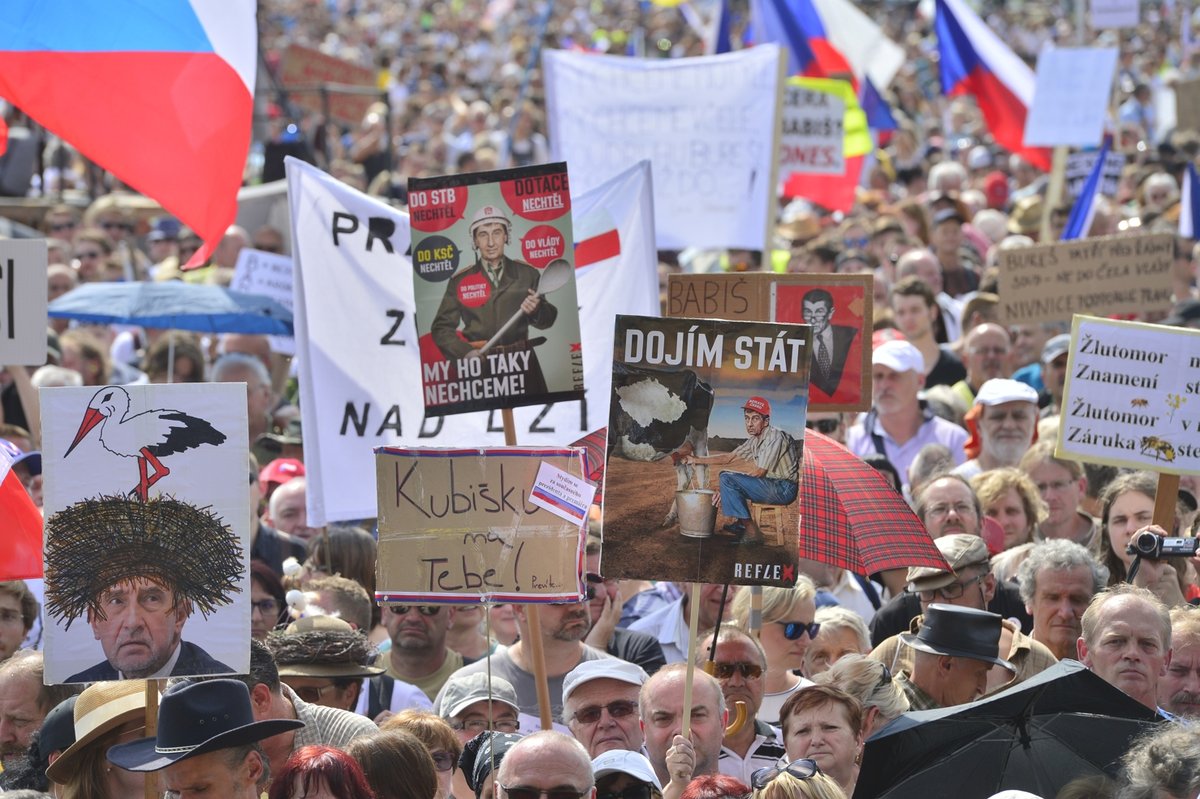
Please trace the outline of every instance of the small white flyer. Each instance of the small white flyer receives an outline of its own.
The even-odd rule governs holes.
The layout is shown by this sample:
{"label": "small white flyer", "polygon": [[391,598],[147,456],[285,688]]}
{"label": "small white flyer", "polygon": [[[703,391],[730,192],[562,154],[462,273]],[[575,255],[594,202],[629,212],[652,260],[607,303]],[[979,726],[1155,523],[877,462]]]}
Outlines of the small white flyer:
{"label": "small white flyer", "polygon": [[565,519],[582,525],[588,516],[588,512],[596,491],[596,487],[582,479],[543,461],[540,465],[530,496],[530,502]]}

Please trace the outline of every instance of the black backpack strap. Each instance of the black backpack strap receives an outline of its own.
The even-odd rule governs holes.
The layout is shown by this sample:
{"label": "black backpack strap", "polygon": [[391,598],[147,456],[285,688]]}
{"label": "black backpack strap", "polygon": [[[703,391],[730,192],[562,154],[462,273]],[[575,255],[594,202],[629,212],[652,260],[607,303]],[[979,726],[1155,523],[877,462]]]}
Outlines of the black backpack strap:
{"label": "black backpack strap", "polygon": [[367,717],[373,720],[385,710],[390,710],[395,682],[393,678],[386,674],[380,674],[368,679],[368,702]]}

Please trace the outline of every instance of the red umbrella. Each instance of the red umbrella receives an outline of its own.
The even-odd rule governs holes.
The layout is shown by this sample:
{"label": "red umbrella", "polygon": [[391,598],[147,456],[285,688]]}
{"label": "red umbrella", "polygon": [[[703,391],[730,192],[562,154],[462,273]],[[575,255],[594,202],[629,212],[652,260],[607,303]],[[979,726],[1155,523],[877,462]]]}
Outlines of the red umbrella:
{"label": "red umbrella", "polygon": [[883,570],[921,566],[950,570],[928,531],[903,498],[880,473],[832,439],[810,429],[805,431],[800,496],[800,557],[836,566],[864,575]]}

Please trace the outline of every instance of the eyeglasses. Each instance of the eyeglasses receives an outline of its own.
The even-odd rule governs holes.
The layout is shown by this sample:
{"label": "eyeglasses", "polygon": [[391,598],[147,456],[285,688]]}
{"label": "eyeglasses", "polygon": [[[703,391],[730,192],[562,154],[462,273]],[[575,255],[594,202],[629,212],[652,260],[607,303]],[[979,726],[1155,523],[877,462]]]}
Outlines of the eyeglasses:
{"label": "eyeglasses", "polygon": [[938,595],[947,600],[957,599],[962,596],[966,588],[979,582],[988,574],[984,572],[969,580],[959,582],[955,582],[941,588],[911,592],[916,594],[921,601],[928,603],[936,601]]}
{"label": "eyeglasses", "polygon": [[406,615],[412,610],[417,610],[420,615],[427,617],[432,617],[438,615],[441,609],[439,606],[421,606],[399,605],[392,605],[387,608],[393,615],[402,616]]}
{"label": "eyeglasses", "polygon": [[799,621],[778,621],[774,622],[784,627],[783,633],[785,638],[792,641],[797,640],[807,633],[810,639],[815,639],[819,632],[820,628],[820,623],[812,622],[807,623]]}
{"label": "eyeglasses", "polygon": [[941,503],[931,506],[926,509],[926,516],[933,518],[943,518],[947,516],[952,509],[959,516],[974,515],[975,509],[973,505],[963,502],[951,504]]}
{"label": "eyeglasses", "polygon": [[787,773],[801,780],[807,779],[822,773],[815,760],[805,758],[792,761],[782,768],[776,767],[761,768],[751,774],[751,785],[754,790],[760,790],[764,788],[782,773]]}
{"label": "eyeglasses", "polygon": [[440,772],[452,771],[456,763],[454,756],[451,753],[444,750],[438,750],[430,752],[435,765],[436,770]]}
{"label": "eyeglasses", "polygon": [[512,718],[502,718],[494,720],[489,724],[488,718],[478,717],[472,717],[462,721],[448,721],[451,728],[456,731],[466,731],[474,735],[489,729],[507,733],[516,733],[520,726],[519,720]]}
{"label": "eyeglasses", "polygon": [[272,616],[278,613],[279,603],[274,599],[270,598],[251,603],[252,612],[257,609],[263,616]]}
{"label": "eyeglasses", "polygon": [[818,432],[824,435],[829,435],[835,432],[841,425],[840,419],[819,419],[806,421],[806,429],[814,429]]}
{"label": "eyeglasses", "polygon": [[1042,482],[1034,484],[1038,491],[1043,494],[1051,491],[1056,492],[1062,491],[1072,485],[1074,481],[1060,481]]}
{"label": "eyeglasses", "polygon": [[606,710],[611,718],[616,719],[630,717],[637,709],[637,703],[629,700],[618,700],[603,706],[593,705],[583,707],[574,713],[573,718],[578,721],[585,724],[592,724],[599,721],[602,711]]}
{"label": "eyeglasses", "polygon": [[292,690],[305,702],[312,704],[319,704],[325,693],[337,687],[333,682],[323,686],[312,686],[292,687]]}
{"label": "eyeglasses", "polygon": [[548,799],[580,799],[590,793],[591,787],[581,790],[570,788],[558,788],[546,790],[532,787],[514,786],[510,787],[497,783],[510,799],[540,799],[544,797]]}
{"label": "eyeglasses", "polygon": [[737,662],[733,663],[714,663],[714,676],[721,680],[730,679],[736,673],[740,673],[744,679],[756,679],[761,677],[763,670],[761,666],[757,664],[744,662]]}
{"label": "eyeglasses", "polygon": [[619,792],[597,792],[597,799],[650,799],[655,792],[653,786],[644,782],[639,782]]}
{"label": "eyeglasses", "polygon": [[49,230],[53,232],[60,232],[64,230],[70,230],[76,228],[76,223],[72,221],[69,222],[57,223],[49,225]]}

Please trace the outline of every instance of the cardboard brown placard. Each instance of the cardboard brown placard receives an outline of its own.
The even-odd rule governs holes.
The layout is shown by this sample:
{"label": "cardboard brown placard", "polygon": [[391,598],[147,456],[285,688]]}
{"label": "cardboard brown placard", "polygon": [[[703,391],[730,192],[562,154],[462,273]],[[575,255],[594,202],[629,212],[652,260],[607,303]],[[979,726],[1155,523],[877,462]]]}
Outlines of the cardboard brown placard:
{"label": "cardboard brown placard", "polygon": [[[871,404],[870,364],[871,352],[870,341],[873,316],[873,277],[868,274],[781,274],[758,272],[710,274],[673,274],[668,277],[667,316],[803,323],[803,301],[810,289],[824,289],[834,298],[834,310],[830,324],[835,330],[834,359],[839,368],[834,393],[828,393],[815,382],[810,382],[809,411],[829,412],[868,410]],[[810,379],[817,379],[815,359]],[[847,328],[857,328],[853,335]]]}
{"label": "cardboard brown placard", "polygon": [[1176,129],[1182,131],[1200,131],[1200,77],[1176,82],[1174,86],[1177,124]]}
{"label": "cardboard brown placard", "polygon": [[[290,44],[283,53],[280,80],[284,89],[312,88],[320,84],[342,84],[367,88],[376,86],[376,75],[371,69],[300,45]],[[329,91],[328,112],[333,120],[358,126],[361,122],[371,104],[382,99],[382,92],[377,96]],[[325,113],[320,93],[316,91],[299,91],[290,96],[291,101],[304,110],[319,114]]]}
{"label": "cardboard brown placard", "polygon": [[497,601],[576,601],[580,598],[579,571],[583,543],[579,526],[529,502],[529,494],[541,463],[546,462],[579,477],[583,472],[582,450],[569,448],[504,447],[478,450],[380,447],[375,449],[379,516],[379,539],[376,600],[380,602],[422,601],[429,602],[477,601],[486,595]]}
{"label": "cardboard brown placard", "polygon": [[1066,321],[1079,312],[1097,315],[1137,314],[1169,310],[1172,304],[1171,270],[1174,256],[1174,237],[1167,232],[1147,235],[1099,237],[1002,251],[999,260],[999,322],[1006,325]]}

